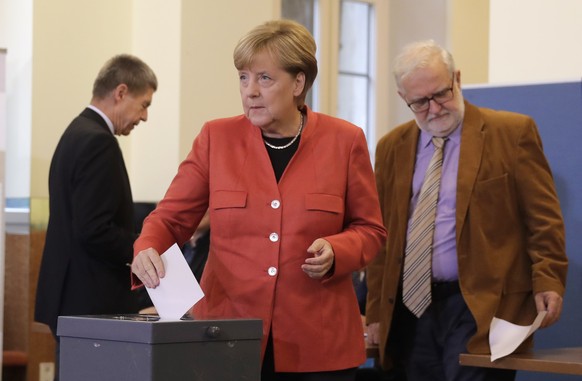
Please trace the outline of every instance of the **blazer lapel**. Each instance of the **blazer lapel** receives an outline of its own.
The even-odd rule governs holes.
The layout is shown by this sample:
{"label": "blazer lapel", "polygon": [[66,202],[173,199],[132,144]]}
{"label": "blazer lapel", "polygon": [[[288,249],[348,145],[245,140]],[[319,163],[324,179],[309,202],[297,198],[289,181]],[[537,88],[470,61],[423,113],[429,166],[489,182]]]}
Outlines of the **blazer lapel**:
{"label": "blazer lapel", "polygon": [[465,114],[462,127],[457,184],[456,217],[456,238],[458,243],[460,238],[461,228],[463,227],[469,205],[470,200],[482,159],[485,135],[484,130],[484,124],[477,107],[465,102]]}
{"label": "blazer lapel", "polygon": [[[412,187],[412,181],[416,157],[417,145],[420,131],[416,124],[412,123],[409,129],[403,135],[400,142],[396,147],[396,153],[395,157],[401,162],[393,163],[402,170],[396,170],[396,179],[395,184],[396,200],[404,200],[397,207],[398,218],[404,221],[408,220],[409,209]],[[406,235],[406,227],[404,232]]]}

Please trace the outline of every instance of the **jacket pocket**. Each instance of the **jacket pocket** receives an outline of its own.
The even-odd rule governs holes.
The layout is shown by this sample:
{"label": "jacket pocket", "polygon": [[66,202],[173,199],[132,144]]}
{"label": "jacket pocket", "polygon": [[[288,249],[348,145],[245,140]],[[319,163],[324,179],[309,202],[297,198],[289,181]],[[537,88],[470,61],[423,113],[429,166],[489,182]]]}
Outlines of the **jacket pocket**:
{"label": "jacket pocket", "polygon": [[233,208],[245,208],[247,203],[247,191],[231,191],[223,190],[214,192],[211,198],[211,203],[210,207],[216,210],[220,209]]}
{"label": "jacket pocket", "polygon": [[479,225],[479,233],[484,235],[489,245],[498,246],[502,244],[501,240],[516,235],[515,230],[519,228],[518,222],[519,218],[518,211],[516,205],[518,204],[514,197],[515,193],[510,187],[509,175],[505,174],[500,176],[482,181],[476,183],[469,211],[472,221],[475,226]]}
{"label": "jacket pocket", "polygon": [[342,214],[344,210],[344,202],[342,198],[338,196],[329,194],[306,194],[305,199],[306,210],[322,211],[329,212],[336,214]]}
{"label": "jacket pocket", "polygon": [[478,195],[483,198],[486,197],[494,197],[491,201],[495,201],[495,198],[499,196],[503,196],[507,190],[509,179],[507,172],[501,175],[496,177],[478,181],[475,186],[475,190]]}

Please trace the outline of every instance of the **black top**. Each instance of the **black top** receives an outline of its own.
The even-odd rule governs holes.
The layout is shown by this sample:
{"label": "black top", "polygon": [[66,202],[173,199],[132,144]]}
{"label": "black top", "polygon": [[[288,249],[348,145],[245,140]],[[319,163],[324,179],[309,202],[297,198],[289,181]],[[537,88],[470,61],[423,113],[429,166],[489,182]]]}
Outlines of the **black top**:
{"label": "black top", "polygon": [[[301,136],[299,136],[294,143],[290,146],[284,149],[274,149],[265,144],[268,153],[273,167],[277,182],[279,181],[286,167],[297,150],[298,148]],[[291,141],[295,137],[278,138],[274,138],[263,136],[263,139],[269,143],[275,146],[283,146]]]}

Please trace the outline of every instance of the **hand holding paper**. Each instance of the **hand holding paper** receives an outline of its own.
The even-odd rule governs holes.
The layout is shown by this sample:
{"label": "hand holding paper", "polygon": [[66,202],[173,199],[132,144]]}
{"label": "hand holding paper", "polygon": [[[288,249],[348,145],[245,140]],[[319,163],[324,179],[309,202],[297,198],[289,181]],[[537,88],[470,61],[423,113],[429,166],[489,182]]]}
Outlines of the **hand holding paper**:
{"label": "hand holding paper", "polygon": [[161,256],[165,270],[165,277],[161,278],[159,286],[155,288],[146,288],[149,295],[161,319],[166,320],[178,320],[195,304],[204,296],[204,294],[193,274],[177,244],[175,244],[165,251]]}
{"label": "hand holding paper", "polygon": [[494,317],[491,323],[490,330],[489,339],[491,351],[491,361],[495,361],[495,360],[510,354],[534,332],[539,328],[547,312],[541,310],[531,326],[520,326]]}

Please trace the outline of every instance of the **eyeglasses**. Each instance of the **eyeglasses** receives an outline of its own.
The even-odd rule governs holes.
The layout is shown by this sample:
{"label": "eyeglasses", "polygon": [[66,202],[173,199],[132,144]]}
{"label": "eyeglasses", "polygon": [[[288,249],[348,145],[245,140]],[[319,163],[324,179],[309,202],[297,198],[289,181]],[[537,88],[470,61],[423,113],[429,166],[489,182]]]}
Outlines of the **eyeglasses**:
{"label": "eyeglasses", "polygon": [[407,104],[412,111],[417,113],[425,111],[429,109],[431,100],[441,105],[453,99],[454,95],[454,75],[450,87],[439,92],[435,93],[430,97],[426,97]]}

